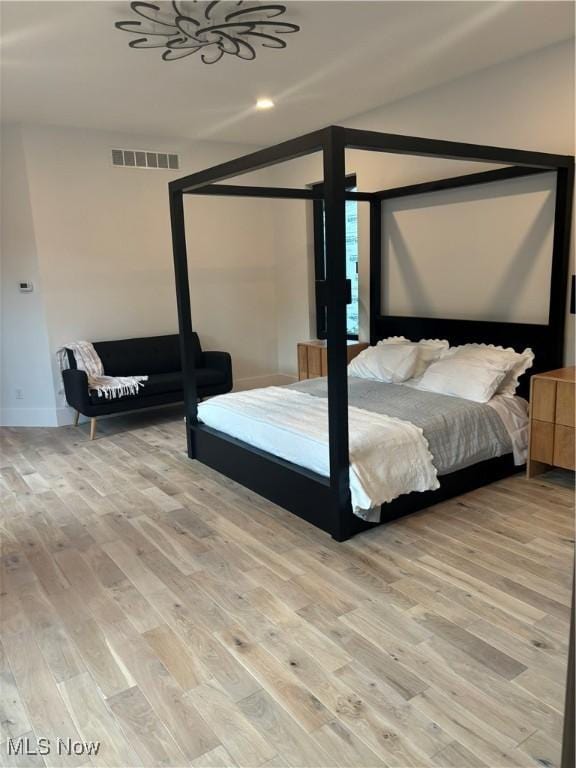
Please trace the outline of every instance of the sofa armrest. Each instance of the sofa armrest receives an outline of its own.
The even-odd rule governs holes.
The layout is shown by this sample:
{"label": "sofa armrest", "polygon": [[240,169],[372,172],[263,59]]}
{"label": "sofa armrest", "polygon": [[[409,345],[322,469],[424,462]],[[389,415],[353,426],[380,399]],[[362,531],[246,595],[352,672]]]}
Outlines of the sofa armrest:
{"label": "sofa armrest", "polygon": [[78,369],[67,369],[62,372],[64,387],[67,403],[85,416],[87,413],[90,407],[90,403],[88,385],[88,378],[86,372]]}
{"label": "sofa armrest", "polygon": [[230,353],[217,351],[203,352],[203,359],[204,367],[216,369],[225,374],[227,383],[228,383],[231,389],[233,385],[232,365]]}

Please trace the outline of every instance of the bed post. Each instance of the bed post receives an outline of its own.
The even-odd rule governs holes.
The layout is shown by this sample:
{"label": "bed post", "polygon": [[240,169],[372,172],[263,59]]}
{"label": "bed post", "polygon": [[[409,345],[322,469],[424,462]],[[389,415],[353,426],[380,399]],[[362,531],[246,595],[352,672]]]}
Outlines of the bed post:
{"label": "bed post", "polygon": [[370,201],[370,230],[369,253],[369,274],[370,284],[369,288],[370,304],[369,312],[370,322],[370,344],[375,345],[377,341],[377,333],[376,329],[377,319],[381,314],[382,276],[382,200],[373,197]]}
{"label": "bed post", "polygon": [[327,307],[328,414],[330,462],[330,484],[334,506],[334,525],[331,535],[340,542],[350,536],[351,513],[349,479],[348,394],[347,385],[346,275],[345,246],[345,147],[344,129],[337,127],[326,129],[323,153],[325,208]]}
{"label": "bed post", "polygon": [[180,341],[181,359],[183,377],[187,442],[187,449],[189,458],[195,458],[195,450],[192,426],[197,423],[197,397],[195,363],[192,336],[193,330],[192,326],[185,228],[183,198],[183,191],[173,189],[170,185],[169,190],[173,253]]}
{"label": "bed post", "polygon": [[573,191],[574,185],[574,164],[568,167],[558,168],[556,172],[556,192],[554,226],[549,315],[549,325],[553,332],[552,367],[561,367],[564,357],[564,346],[567,294],[567,278],[569,262]]}

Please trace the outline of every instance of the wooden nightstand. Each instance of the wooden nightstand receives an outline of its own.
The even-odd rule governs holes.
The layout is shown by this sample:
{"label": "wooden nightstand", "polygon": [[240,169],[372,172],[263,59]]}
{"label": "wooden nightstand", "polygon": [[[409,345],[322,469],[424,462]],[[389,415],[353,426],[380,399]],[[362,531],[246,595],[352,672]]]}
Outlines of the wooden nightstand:
{"label": "wooden nightstand", "polygon": [[571,470],[575,470],[575,407],[576,385],[576,367],[555,370],[533,376],[531,380],[530,403],[530,443],[527,467],[528,478],[554,467],[558,467]]}
{"label": "wooden nightstand", "polygon": [[[321,340],[313,340],[297,344],[298,355],[298,376],[299,380],[325,376],[327,375],[327,351],[326,342]],[[367,343],[349,340],[347,343],[348,347],[348,363],[358,354],[369,346]]]}

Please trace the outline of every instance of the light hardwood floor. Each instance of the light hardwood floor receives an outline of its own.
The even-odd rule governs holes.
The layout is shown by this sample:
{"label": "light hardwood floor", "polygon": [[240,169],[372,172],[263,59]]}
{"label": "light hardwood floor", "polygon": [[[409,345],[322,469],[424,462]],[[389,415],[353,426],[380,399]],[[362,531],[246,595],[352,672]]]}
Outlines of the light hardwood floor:
{"label": "light hardwood floor", "polygon": [[[573,496],[570,488],[517,476],[339,544],[298,519],[186,458],[182,417],[173,411],[102,421],[97,441],[88,442],[87,428],[4,430],[0,474],[3,584],[0,600],[1,763],[8,765],[210,766],[350,766],[557,767],[561,736],[573,543]],[[22,736],[102,741],[97,756],[8,757],[8,741]]]}

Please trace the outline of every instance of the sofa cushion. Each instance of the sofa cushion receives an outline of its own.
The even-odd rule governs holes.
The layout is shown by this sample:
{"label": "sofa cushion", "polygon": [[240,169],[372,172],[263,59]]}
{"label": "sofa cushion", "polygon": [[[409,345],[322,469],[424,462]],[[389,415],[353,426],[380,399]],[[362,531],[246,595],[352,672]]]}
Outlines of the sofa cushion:
{"label": "sofa cushion", "polygon": [[141,396],[154,395],[169,392],[181,391],[183,388],[183,375],[179,372],[156,374],[151,374],[147,381],[143,382],[143,386],[139,390]]}
{"label": "sofa cushion", "polygon": [[[168,373],[181,370],[179,338],[177,334],[170,335],[98,342],[94,342],[94,347],[102,362],[105,374],[112,376],[123,376]],[[203,354],[198,336],[195,332],[192,336],[192,349],[197,367],[203,367]],[[69,365],[74,370],[77,366],[72,350],[67,350]]]}
{"label": "sofa cushion", "polygon": [[[131,395],[116,399],[112,402],[119,400],[128,401],[139,398],[164,394],[174,392],[183,391],[183,377],[181,372],[173,372],[172,373],[156,374],[151,374],[148,379],[139,390],[138,395]],[[213,369],[199,369],[196,371],[197,379],[197,386],[200,391],[203,387],[217,386],[225,383],[225,374],[219,370]],[[95,391],[90,391],[90,400],[92,404],[101,404],[107,401],[105,398],[98,395]]]}
{"label": "sofa cushion", "polygon": [[105,374],[112,376],[145,375],[168,373],[181,370],[179,342],[178,335],[139,338],[100,342],[94,343],[94,347],[102,362]]}

